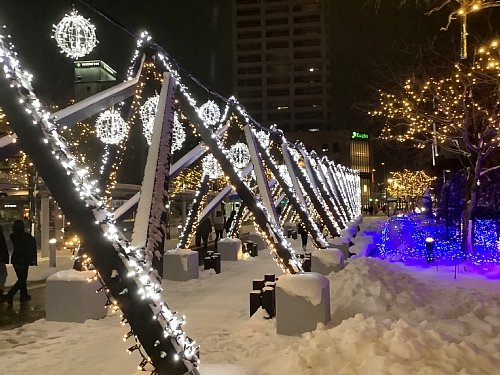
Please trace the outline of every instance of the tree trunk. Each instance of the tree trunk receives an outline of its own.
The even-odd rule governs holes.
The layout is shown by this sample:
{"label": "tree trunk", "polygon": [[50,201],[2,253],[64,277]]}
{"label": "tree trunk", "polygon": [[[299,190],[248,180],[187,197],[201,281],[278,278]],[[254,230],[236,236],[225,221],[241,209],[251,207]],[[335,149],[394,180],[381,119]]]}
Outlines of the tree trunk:
{"label": "tree trunk", "polygon": [[469,255],[474,254],[472,230],[471,225],[472,213],[477,204],[477,185],[482,167],[483,161],[480,157],[475,162],[475,168],[467,170],[467,180],[465,190],[465,207],[463,219],[464,221],[463,225],[461,249],[464,253]]}

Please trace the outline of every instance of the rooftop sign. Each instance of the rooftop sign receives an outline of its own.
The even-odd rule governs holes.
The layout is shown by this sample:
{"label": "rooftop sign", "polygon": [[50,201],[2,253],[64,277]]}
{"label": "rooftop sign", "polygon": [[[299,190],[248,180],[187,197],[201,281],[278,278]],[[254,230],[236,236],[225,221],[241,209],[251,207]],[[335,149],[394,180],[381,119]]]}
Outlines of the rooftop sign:
{"label": "rooftop sign", "polygon": [[351,138],[354,139],[365,139],[365,140],[369,139],[369,135],[366,133],[362,133],[354,131],[353,130]]}

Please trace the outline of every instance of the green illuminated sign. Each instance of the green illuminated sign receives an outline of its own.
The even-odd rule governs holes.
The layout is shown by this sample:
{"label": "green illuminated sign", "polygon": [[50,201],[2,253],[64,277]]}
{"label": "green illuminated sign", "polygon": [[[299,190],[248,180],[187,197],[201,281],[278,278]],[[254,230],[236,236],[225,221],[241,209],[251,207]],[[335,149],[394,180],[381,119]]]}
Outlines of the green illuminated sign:
{"label": "green illuminated sign", "polygon": [[368,139],[369,137],[370,136],[366,133],[362,133],[354,131],[353,130],[351,138],[354,139]]}

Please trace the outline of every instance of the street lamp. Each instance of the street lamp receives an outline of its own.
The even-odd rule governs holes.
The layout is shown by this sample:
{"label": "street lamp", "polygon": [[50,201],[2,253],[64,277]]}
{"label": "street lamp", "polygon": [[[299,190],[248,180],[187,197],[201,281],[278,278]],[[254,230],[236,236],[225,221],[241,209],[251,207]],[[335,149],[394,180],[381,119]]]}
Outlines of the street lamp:
{"label": "street lamp", "polygon": [[386,171],[385,164],[383,161],[381,164],[383,167],[383,174],[384,188],[384,192],[385,200],[384,204],[387,210],[388,208],[387,196],[386,179]]}

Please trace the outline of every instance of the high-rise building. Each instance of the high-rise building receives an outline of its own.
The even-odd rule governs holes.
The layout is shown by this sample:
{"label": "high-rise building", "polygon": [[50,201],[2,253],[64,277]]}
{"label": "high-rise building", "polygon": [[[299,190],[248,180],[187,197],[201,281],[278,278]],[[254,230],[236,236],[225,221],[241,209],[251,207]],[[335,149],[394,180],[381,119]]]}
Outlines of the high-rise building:
{"label": "high-rise building", "polygon": [[77,102],[93,95],[116,84],[116,71],[112,69],[109,65],[100,60],[93,60],[91,61],[76,61],[74,70],[75,72],[75,84],[74,88],[75,92],[75,101]]}
{"label": "high-rise building", "polygon": [[255,119],[267,126],[276,123],[284,132],[299,131],[318,131],[330,129],[330,105],[331,87],[328,24],[328,0],[234,0],[233,5],[233,27],[234,87],[237,97]]}

